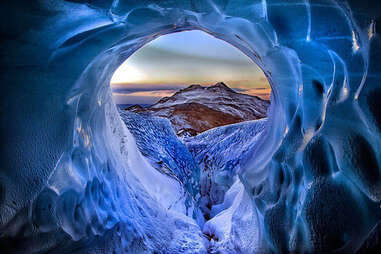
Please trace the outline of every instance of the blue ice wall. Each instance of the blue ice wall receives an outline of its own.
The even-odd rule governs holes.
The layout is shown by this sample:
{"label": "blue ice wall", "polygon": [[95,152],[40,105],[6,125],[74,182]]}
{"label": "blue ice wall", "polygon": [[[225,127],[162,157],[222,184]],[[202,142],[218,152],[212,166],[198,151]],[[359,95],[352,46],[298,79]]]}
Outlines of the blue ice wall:
{"label": "blue ice wall", "polygon": [[215,215],[211,210],[214,206],[223,202],[225,194],[237,180],[237,176],[240,169],[239,165],[241,160],[246,157],[246,152],[252,150],[256,143],[258,137],[261,136],[266,124],[266,120],[262,119],[223,126],[206,131],[196,136],[184,138],[184,142],[196,161],[200,167],[200,177],[199,184],[201,199],[201,207],[204,217],[209,218]]}
{"label": "blue ice wall", "polygon": [[[198,200],[200,196],[200,170],[197,164],[187,148],[177,137],[168,119],[130,112],[119,109],[119,114],[129,130],[133,135],[139,151],[149,160],[151,165],[158,171],[176,180],[184,186],[184,193],[182,194],[187,201],[185,205],[190,208],[194,205],[198,205]],[[192,212],[187,213],[192,216]]]}
{"label": "blue ice wall", "polygon": [[90,0],[6,1],[0,2],[0,77],[2,90],[0,101],[1,122],[0,219],[0,250],[7,253],[37,253],[53,251],[57,253],[135,253],[148,252],[171,253],[205,253],[199,232],[191,221],[167,215],[167,211],[147,193],[132,173],[134,163],[127,159],[133,152],[123,145],[132,139],[124,126],[112,101],[108,84],[114,70],[131,54],[146,43],[161,35],[185,30],[200,29],[239,48],[263,69],[273,87],[272,102],[266,129],[248,159],[241,162],[240,177],[259,216],[257,223],[260,237],[256,246],[261,246],[261,252],[365,252],[379,247],[379,232],[381,193],[380,156],[381,107],[379,98],[381,94],[380,5],[379,1],[301,0],[280,1],[272,0],[195,0],[185,1],[163,0],[120,0],[110,1]]}

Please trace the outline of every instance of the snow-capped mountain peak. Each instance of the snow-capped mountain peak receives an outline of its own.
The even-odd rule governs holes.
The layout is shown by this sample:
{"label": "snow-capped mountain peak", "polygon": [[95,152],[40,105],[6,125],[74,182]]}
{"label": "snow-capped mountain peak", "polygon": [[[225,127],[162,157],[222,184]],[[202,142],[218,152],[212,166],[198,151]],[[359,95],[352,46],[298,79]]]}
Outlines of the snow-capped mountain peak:
{"label": "snow-capped mountain peak", "polygon": [[193,84],[185,88],[178,91],[169,97],[164,97],[148,108],[144,108],[136,105],[128,108],[125,110],[136,112],[144,112],[155,116],[164,117],[169,119],[176,133],[180,136],[188,135],[192,136],[212,128],[228,124],[251,120],[254,120],[266,117],[266,112],[269,105],[269,101],[264,100],[258,97],[240,93],[235,91],[222,82],[220,82],[212,86],[207,87],[197,84]]}

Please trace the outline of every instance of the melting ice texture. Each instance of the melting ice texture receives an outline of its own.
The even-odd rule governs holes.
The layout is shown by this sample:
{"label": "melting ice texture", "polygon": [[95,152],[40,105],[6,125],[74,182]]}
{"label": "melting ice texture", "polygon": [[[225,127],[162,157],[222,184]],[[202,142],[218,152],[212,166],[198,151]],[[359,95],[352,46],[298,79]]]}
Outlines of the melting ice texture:
{"label": "melting ice texture", "polygon": [[250,156],[246,152],[251,150],[257,143],[256,141],[261,134],[265,127],[266,120],[258,120],[256,121],[248,121],[243,123],[233,124],[209,130],[202,133],[194,137],[185,138],[185,143],[201,169],[200,176],[200,186],[201,202],[204,216],[209,218],[215,215],[210,209],[215,205],[222,203],[226,192],[238,179],[239,163],[246,156]]}
{"label": "melting ice texture", "polygon": [[[239,163],[239,176],[243,189],[234,184],[226,193],[222,207],[236,207],[240,204],[250,205],[253,210],[251,221],[257,232],[253,238],[254,252],[365,252],[378,248],[380,230],[381,177],[380,173],[381,89],[381,67],[378,1],[369,1],[367,6],[359,1],[305,0],[279,1],[275,0],[141,1],[128,0],[102,1],[94,0],[72,1],[57,0],[32,2],[20,1],[1,1],[2,34],[1,57],[1,135],[2,144],[0,182],[0,249],[8,253],[124,253],[202,253],[207,251],[198,225],[180,210],[170,211],[160,196],[152,193],[137,172],[137,167],[153,173],[156,168],[148,165],[137,148],[139,143],[123,123],[111,98],[109,83],[113,71],[130,55],[146,43],[163,34],[195,29],[204,31],[237,47],[263,69],[272,87],[272,103],[265,129]],[[174,200],[184,184],[161,173],[158,179],[176,190],[168,200]],[[234,192],[243,199],[232,198]],[[228,200],[237,205],[228,206]]]}
{"label": "melting ice texture", "polygon": [[[141,170],[132,171],[136,174],[139,174],[139,178],[144,184],[147,190],[152,192],[151,195],[160,195],[162,204],[167,203],[167,208],[178,205],[183,205],[183,213],[191,217],[199,215],[193,209],[198,206],[198,200],[200,195],[199,176],[199,169],[196,163],[186,147],[176,136],[168,119],[148,116],[120,110],[121,117],[127,127],[134,137],[132,143],[136,142],[137,147],[128,150],[137,152],[140,151],[144,157],[140,156],[131,164],[135,165],[137,161],[143,161],[147,160],[146,165],[138,168],[150,168],[150,171],[144,172]],[[162,192],[170,185],[168,181],[158,180],[163,177],[168,179],[172,178],[176,184],[182,186],[173,192],[173,188],[168,188],[166,195]],[[179,194],[177,198],[171,202],[170,199],[175,193]],[[153,186],[158,185],[156,189]]]}
{"label": "melting ice texture", "polygon": [[184,140],[189,150],[195,158],[201,169],[200,176],[200,191],[201,195],[200,204],[200,208],[206,220],[202,228],[203,232],[209,239],[208,249],[209,253],[246,253],[263,252],[259,243],[258,217],[255,210],[251,204],[250,198],[238,176],[239,169],[239,162],[251,154],[246,152],[254,148],[257,144],[257,139],[262,135],[266,125],[266,119],[263,119],[233,124],[212,129],[202,133],[194,137],[189,137]]}

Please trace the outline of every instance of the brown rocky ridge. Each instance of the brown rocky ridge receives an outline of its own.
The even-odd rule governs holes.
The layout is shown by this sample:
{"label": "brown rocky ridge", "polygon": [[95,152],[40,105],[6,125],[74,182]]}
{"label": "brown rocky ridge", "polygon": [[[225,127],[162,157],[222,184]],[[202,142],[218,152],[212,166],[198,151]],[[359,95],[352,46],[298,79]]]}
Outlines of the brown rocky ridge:
{"label": "brown rocky ridge", "polygon": [[202,132],[216,127],[250,120],[254,120],[266,117],[266,113],[270,102],[262,99],[258,97],[240,93],[233,90],[221,81],[213,86],[206,87],[196,84],[180,90],[169,97],[164,97],[154,104],[146,108],[139,105],[135,105],[127,108],[125,110],[137,113],[143,113],[165,118],[169,119],[175,131],[178,136],[194,136]]}

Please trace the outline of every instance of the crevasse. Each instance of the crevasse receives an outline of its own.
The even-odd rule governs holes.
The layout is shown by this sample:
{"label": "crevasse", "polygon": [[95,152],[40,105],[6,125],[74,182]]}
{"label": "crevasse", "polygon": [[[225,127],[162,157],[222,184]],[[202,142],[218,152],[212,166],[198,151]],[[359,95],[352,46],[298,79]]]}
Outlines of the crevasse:
{"label": "crevasse", "polygon": [[[380,156],[381,106],[379,98],[381,94],[381,44],[378,32],[380,3],[376,1],[296,0],[289,1],[251,0],[192,0],[186,1],[160,0],[104,0],[55,0],[31,2],[19,0],[0,2],[1,34],[0,56],[1,111],[0,230],[0,252],[9,253],[205,253],[210,250],[200,228],[205,224],[198,212],[198,172],[178,172],[178,181],[162,173],[159,178],[169,189],[186,193],[188,201],[168,208],[166,201],[176,200],[178,193],[156,195],[148,190],[149,182],[143,183],[135,171],[147,163],[137,149],[135,139],[122,120],[112,100],[109,84],[112,74],[121,63],[139,48],[161,35],[188,30],[201,30],[238,48],[262,68],[272,87],[272,102],[265,128],[239,163],[239,181],[228,191],[220,208],[251,212],[250,222],[253,238],[240,241],[243,252],[265,253],[306,252],[326,253],[332,251],[346,253],[371,251],[379,247],[381,188]],[[225,248],[226,253],[239,253],[240,249]],[[242,225],[234,224],[238,233]],[[145,170],[156,170],[147,166]]]}

